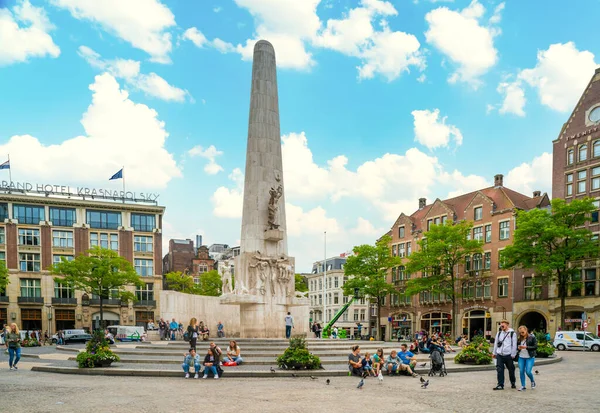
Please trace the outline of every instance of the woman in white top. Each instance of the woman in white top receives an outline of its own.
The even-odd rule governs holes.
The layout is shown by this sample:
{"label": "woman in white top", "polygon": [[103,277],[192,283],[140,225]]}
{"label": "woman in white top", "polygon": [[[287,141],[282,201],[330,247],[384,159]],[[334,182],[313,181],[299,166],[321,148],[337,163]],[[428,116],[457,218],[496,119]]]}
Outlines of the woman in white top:
{"label": "woman in white top", "polygon": [[526,326],[520,326],[518,329],[518,353],[519,357],[518,362],[520,375],[521,387],[518,391],[526,391],[526,374],[529,378],[531,383],[531,389],[536,389],[536,384],[532,372],[535,361],[537,345],[537,341],[534,335],[529,333]]}
{"label": "woman in white top", "polygon": [[227,349],[226,354],[229,362],[230,361],[234,361],[238,366],[240,364],[244,361],[241,357],[241,352],[240,348],[235,340],[231,340]]}

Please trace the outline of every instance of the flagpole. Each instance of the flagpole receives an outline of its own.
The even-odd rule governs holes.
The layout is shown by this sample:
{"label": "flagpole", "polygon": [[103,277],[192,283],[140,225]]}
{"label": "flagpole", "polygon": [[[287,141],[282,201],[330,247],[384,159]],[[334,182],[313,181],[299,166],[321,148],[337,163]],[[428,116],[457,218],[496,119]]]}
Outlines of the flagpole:
{"label": "flagpole", "polygon": [[10,164],[10,154],[8,154],[9,170],[9,184],[13,183],[12,182],[12,178]]}
{"label": "flagpole", "polygon": [[125,194],[126,196],[125,189],[125,183],[124,170],[124,166],[122,166],[122,173],[123,189],[123,203],[125,203]]}

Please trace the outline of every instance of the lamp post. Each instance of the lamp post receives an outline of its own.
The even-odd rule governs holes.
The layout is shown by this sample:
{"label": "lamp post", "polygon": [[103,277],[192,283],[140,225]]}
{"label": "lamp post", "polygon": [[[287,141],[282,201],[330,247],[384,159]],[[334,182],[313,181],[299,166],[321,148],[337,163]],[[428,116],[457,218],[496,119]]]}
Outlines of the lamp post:
{"label": "lamp post", "polygon": [[327,252],[326,243],[326,231],[324,231],[324,262],[323,267],[324,271],[323,280],[323,316],[324,324],[327,324],[326,309],[327,305],[326,286],[327,278],[326,280],[327,274],[327,255],[326,250]]}

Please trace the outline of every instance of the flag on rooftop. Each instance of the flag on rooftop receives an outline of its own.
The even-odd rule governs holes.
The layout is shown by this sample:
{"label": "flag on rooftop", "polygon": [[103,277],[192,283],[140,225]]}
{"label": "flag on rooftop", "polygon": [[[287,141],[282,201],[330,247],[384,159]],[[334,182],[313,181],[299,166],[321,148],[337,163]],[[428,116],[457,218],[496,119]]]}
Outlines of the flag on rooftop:
{"label": "flag on rooftop", "polygon": [[123,168],[109,178],[109,180],[122,179],[123,177]]}
{"label": "flag on rooftop", "polygon": [[10,160],[8,160],[6,161],[1,164],[0,165],[0,170],[3,169],[10,169]]}

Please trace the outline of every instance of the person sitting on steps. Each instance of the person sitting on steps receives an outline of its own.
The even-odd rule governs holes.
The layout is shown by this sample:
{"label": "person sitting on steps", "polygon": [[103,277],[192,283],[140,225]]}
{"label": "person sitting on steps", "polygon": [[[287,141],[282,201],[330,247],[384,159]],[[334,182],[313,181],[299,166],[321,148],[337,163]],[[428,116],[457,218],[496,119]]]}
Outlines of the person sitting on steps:
{"label": "person sitting on steps", "polygon": [[185,379],[189,378],[189,373],[190,367],[194,367],[195,374],[194,379],[197,379],[200,371],[200,356],[196,354],[196,350],[194,348],[190,348],[189,353],[184,353],[184,361],[182,367],[185,373]]}
{"label": "person sitting on steps", "polygon": [[235,340],[231,340],[227,349],[226,356],[227,356],[227,360],[225,361],[232,361],[236,363],[237,365],[242,364],[243,360],[241,356],[241,350],[236,341]]}
{"label": "person sitting on steps", "polygon": [[212,373],[215,379],[219,379],[218,370],[218,360],[212,348],[209,348],[206,355],[204,359],[204,368],[205,366],[203,378],[205,380],[208,376],[208,372]]}

